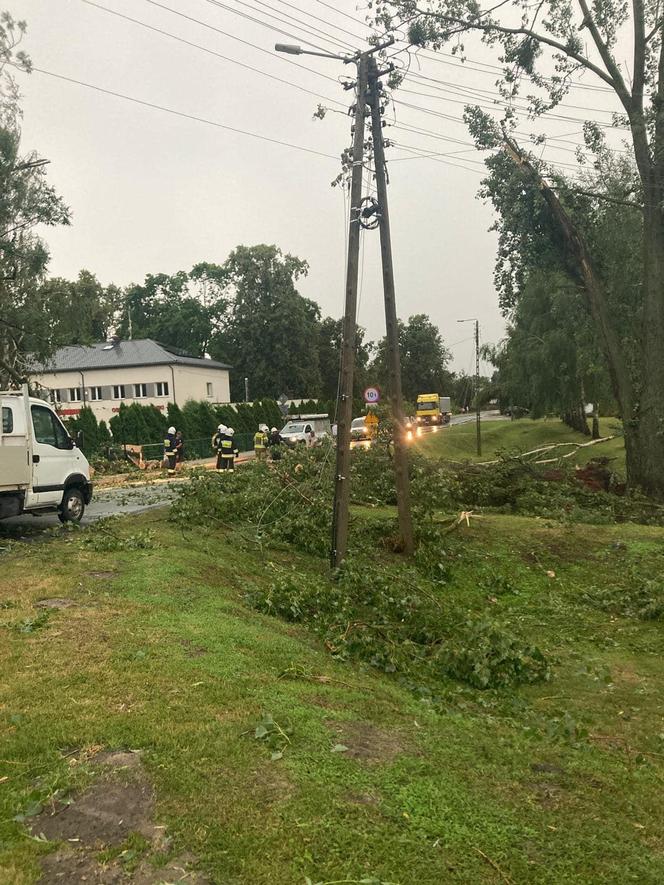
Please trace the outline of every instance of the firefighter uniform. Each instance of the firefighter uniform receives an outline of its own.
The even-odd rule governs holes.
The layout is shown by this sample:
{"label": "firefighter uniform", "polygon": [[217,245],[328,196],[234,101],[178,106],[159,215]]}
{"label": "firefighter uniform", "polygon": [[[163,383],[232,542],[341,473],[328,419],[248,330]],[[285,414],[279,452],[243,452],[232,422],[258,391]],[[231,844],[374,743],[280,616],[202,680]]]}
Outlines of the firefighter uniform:
{"label": "firefighter uniform", "polygon": [[256,458],[261,458],[265,457],[268,440],[267,434],[260,427],[254,435],[254,450]]}
{"label": "firefighter uniform", "polygon": [[177,459],[178,450],[177,445],[176,433],[174,428],[170,428],[164,440],[164,457],[168,464],[168,474],[174,476]]}
{"label": "firefighter uniform", "polygon": [[212,446],[215,451],[217,456],[216,461],[216,470],[219,471],[222,469],[222,442],[228,438],[225,427],[223,430],[218,430],[214,435],[212,439]]}
{"label": "firefighter uniform", "polygon": [[235,459],[239,453],[239,450],[232,437],[232,435],[224,434],[221,439],[220,444],[221,468],[223,471],[234,472],[234,463]]}

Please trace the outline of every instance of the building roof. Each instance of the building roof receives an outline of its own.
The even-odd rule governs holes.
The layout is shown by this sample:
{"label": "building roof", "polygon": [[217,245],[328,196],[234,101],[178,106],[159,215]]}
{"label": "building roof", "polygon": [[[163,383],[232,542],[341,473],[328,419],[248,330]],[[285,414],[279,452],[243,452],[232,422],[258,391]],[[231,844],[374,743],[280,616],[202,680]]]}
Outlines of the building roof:
{"label": "building roof", "polygon": [[34,370],[42,373],[122,368],[157,365],[185,365],[216,369],[230,369],[228,365],[211,359],[195,357],[151,339],[103,341],[89,346],[79,345],[66,346],[58,349],[49,359],[42,364],[34,366]]}

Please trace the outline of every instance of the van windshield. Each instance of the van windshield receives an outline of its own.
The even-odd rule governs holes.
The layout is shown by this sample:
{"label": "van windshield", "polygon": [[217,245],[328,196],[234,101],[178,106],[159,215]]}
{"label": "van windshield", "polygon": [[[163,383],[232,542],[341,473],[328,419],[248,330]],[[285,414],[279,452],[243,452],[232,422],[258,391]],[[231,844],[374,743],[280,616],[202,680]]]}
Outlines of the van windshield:
{"label": "van windshield", "polygon": [[286,434],[295,433],[300,433],[304,432],[304,424],[289,424],[283,429],[282,433]]}
{"label": "van windshield", "polygon": [[351,425],[351,429],[364,429],[365,425],[365,417],[361,417],[353,420]]}

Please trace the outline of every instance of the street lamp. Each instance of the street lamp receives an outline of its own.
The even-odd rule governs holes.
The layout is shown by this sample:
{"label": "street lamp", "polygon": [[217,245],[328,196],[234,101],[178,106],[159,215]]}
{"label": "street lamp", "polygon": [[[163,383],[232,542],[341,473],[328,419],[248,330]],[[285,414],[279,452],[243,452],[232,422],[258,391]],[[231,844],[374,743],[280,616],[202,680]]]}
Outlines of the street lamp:
{"label": "street lamp", "polygon": [[475,384],[476,416],[477,454],[480,457],[482,453],[481,446],[481,426],[480,403],[479,391],[480,385],[479,380],[480,376],[479,372],[480,366],[479,341],[479,321],[475,318],[470,318],[466,319],[461,319],[457,320],[458,323],[473,322],[475,325],[475,359],[476,363]]}

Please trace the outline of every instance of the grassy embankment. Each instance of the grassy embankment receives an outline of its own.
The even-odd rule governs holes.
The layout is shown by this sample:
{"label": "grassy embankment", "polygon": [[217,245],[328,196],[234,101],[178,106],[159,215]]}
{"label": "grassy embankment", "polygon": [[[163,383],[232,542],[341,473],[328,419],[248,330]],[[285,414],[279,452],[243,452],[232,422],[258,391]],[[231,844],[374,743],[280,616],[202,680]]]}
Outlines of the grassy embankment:
{"label": "grassy embankment", "polygon": [[[662,574],[664,530],[627,525],[617,527],[565,526],[519,517],[488,516],[449,536],[445,544],[454,577],[438,591],[477,612],[488,612],[540,646],[553,662],[552,683],[493,692],[444,683],[438,705],[426,704],[389,677],[361,667],[336,662],[306,629],[258,614],[243,602],[246,591],[270,581],[271,562],[294,565],[300,574],[323,571],[325,562],[282,550],[267,552],[265,561],[234,533],[181,532],[157,512],[125,520],[117,530],[124,537],[151,527],[159,547],[100,553],[85,542],[86,532],[4,552],[0,596],[0,883],[16,885],[37,881],[40,861],[55,845],[32,839],[16,816],[46,807],[56,790],[75,797],[95,775],[91,766],[98,748],[139,749],[156,796],[158,820],[174,838],[172,852],[191,851],[213,882],[263,885],[360,880],[371,875],[393,883],[656,883],[664,881],[664,699],[664,640],[660,624],[618,614],[601,594],[618,572],[642,581]],[[266,712],[291,733],[282,759],[274,760],[253,730]],[[65,597],[74,603],[39,625],[36,602],[45,597]],[[150,849],[134,838],[124,860]],[[279,678],[292,665],[301,678]]]}
{"label": "grassy embankment", "polygon": [[[436,433],[424,433],[416,443],[424,453],[449,460],[466,460],[475,461],[492,460],[501,452],[513,453],[530,451],[550,444],[574,442],[579,443],[589,442],[589,438],[572,430],[557,419],[546,419],[533,420],[525,418],[513,421],[484,421],[481,426],[482,440],[482,457],[478,458],[476,452],[476,426],[474,422],[446,427]],[[576,464],[586,464],[591,458],[604,457],[612,458],[610,466],[619,474],[624,474],[624,445],[621,433],[621,425],[618,419],[606,418],[600,420],[600,433],[606,437],[616,435],[615,439],[579,450],[575,456],[564,460]],[[561,448],[541,457],[555,457],[567,453],[569,449]]]}

